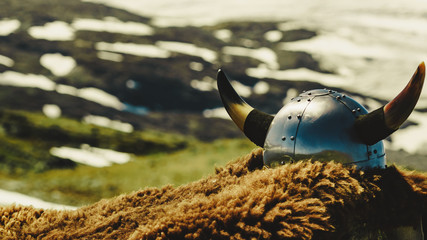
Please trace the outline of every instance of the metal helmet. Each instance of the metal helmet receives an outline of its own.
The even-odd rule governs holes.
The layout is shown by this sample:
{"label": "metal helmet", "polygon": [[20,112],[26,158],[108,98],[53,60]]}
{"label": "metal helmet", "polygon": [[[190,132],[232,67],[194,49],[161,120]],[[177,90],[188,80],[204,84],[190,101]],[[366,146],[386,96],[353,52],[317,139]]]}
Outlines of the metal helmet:
{"label": "metal helmet", "polygon": [[307,91],[294,98],[288,103],[274,116],[262,112],[249,106],[234,90],[223,70],[218,70],[217,82],[222,101],[228,113],[236,124],[245,134],[249,139],[259,146],[264,148],[264,165],[271,167],[303,159],[314,158],[318,160],[333,160],[346,164],[354,164],[360,168],[384,168],[386,164],[384,146],[382,140],[398,129],[403,122],[407,119],[418,101],[422,88],[425,76],[425,65],[423,61],[418,67],[408,84],[392,101],[376,110],[369,113],[363,106],[350,97],[332,90],[322,89]]}

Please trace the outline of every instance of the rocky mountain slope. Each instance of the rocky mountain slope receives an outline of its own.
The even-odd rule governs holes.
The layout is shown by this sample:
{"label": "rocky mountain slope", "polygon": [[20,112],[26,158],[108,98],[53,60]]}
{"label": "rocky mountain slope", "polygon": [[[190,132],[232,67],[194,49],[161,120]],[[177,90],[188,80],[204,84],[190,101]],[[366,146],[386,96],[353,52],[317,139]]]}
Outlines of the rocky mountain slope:
{"label": "rocky mountain slope", "polygon": [[[245,74],[246,69],[265,65],[279,69],[291,69],[303,67],[322,72],[317,63],[307,54],[300,52],[289,52],[280,50],[279,42],[313,37],[315,33],[305,30],[280,31],[276,22],[249,22],[227,23],[202,28],[188,27],[161,28],[151,25],[148,19],[106,6],[74,1],[2,1],[0,15],[4,26],[13,24],[12,20],[18,25],[14,30],[0,37],[0,53],[4,60],[0,67],[0,82],[3,86],[0,90],[1,107],[34,111],[41,111],[44,104],[56,104],[64,116],[79,119],[89,114],[105,116],[131,123],[136,129],[154,128],[194,135],[206,140],[227,136],[238,136],[230,127],[214,133],[205,132],[206,127],[214,124],[225,125],[221,119],[207,120],[201,117],[204,110],[222,107],[215,87],[216,70],[222,65],[232,77],[239,80],[249,102],[262,109],[273,113],[280,108],[289,88],[303,89],[322,86],[313,83],[264,80],[261,85],[259,80]],[[103,96],[91,101],[69,91],[74,91],[95,88],[115,97],[118,105],[99,104]],[[29,82],[36,77],[49,82],[50,86],[30,85],[23,87],[13,83],[16,78]],[[66,66],[65,59],[74,63],[65,74],[58,74],[53,69]],[[51,68],[41,60],[50,56],[57,56],[59,60],[55,60]],[[188,125],[202,125],[192,129],[188,129]],[[133,27],[136,32],[122,30]],[[187,124],[194,119],[197,124]],[[264,85],[269,91],[261,89]]]}
{"label": "rocky mountain slope", "polygon": [[[134,155],[133,159],[139,159],[141,155],[170,152],[185,149],[196,141],[210,142],[219,139],[245,137],[226,116],[216,88],[216,72],[222,67],[234,81],[235,88],[251,105],[266,112],[274,114],[292,97],[306,89],[328,87],[304,78],[308,75],[328,79],[333,74],[326,70],[308,53],[283,49],[283,43],[312,38],[318,33],[305,29],[290,29],[282,26],[283,22],[225,22],[209,26],[166,27],[157,25],[149,18],[104,5],[75,0],[2,0],[0,4],[0,171],[5,176],[0,176],[1,188],[30,192],[43,198],[64,201],[64,196],[55,198],[51,195],[52,189],[60,188],[62,173],[51,173],[54,177],[27,176],[24,181],[21,175],[29,172],[42,173],[53,169],[74,168],[79,166],[68,151],[68,156],[60,155],[60,150],[81,151],[92,154],[106,150],[112,150]],[[109,197],[124,191],[125,184],[112,183],[108,186],[96,183],[94,188],[86,187],[82,196],[90,192],[109,193],[100,197]],[[372,109],[382,104],[382,100],[369,98],[350,92],[345,92]],[[51,180],[45,192],[48,196],[33,189],[34,179],[44,179],[42,185]],[[262,76],[267,69],[283,73],[281,80]],[[238,150],[244,152],[251,147],[246,143],[236,143]],[[425,169],[425,164],[401,164],[413,168]],[[400,159],[409,157],[403,152],[390,152]],[[421,163],[425,156],[415,155],[412,161]],[[75,192],[82,191],[78,186],[73,186],[70,179],[68,190],[76,188]],[[93,171],[84,167],[83,174]],[[210,167],[216,163],[206,159]],[[67,188],[60,193],[68,196]],[[124,166],[121,172],[130,172]],[[9,176],[20,179],[10,181]],[[227,155],[232,151],[227,148]]]}

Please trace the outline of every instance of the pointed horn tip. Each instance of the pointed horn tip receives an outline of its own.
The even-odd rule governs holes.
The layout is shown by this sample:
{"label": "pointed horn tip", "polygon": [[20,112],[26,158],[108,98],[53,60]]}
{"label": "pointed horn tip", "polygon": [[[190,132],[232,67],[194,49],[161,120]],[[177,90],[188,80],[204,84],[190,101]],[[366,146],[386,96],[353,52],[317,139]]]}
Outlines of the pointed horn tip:
{"label": "pointed horn tip", "polygon": [[418,68],[420,72],[420,73],[425,74],[425,65],[424,61],[420,63],[418,67]]}
{"label": "pointed horn tip", "polygon": [[217,77],[217,81],[221,81],[221,79],[227,79],[227,78],[224,71],[220,68],[219,70],[218,68]]}

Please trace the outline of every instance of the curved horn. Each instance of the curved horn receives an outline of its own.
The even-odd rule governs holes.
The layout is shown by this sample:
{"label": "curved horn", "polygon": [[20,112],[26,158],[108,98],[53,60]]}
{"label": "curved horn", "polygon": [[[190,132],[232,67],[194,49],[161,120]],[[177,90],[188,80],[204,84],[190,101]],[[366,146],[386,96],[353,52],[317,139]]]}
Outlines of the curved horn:
{"label": "curved horn", "polygon": [[225,73],[219,68],[217,79],[218,89],[224,106],[230,116],[235,123],[244,133],[248,138],[258,146],[263,147],[264,143],[267,133],[269,127],[274,117],[270,115],[257,110],[252,107],[243,100],[236,92],[230,83]]}
{"label": "curved horn", "polygon": [[398,129],[401,125],[409,116],[413,110],[420,96],[424,81],[425,75],[425,65],[423,61],[418,67],[406,87],[391,101],[384,106],[368,114],[360,116],[355,123],[355,128],[361,139],[365,144],[371,145],[385,138]]}

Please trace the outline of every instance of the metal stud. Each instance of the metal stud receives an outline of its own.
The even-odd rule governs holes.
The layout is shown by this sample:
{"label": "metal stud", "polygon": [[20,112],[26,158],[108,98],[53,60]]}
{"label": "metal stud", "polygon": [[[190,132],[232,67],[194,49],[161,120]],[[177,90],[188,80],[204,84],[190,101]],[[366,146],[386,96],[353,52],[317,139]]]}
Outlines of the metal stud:
{"label": "metal stud", "polygon": [[356,113],[356,110],[354,109],[353,108],[352,113]]}
{"label": "metal stud", "polygon": [[294,140],[295,138],[296,137],[292,136],[291,135],[290,140]]}
{"label": "metal stud", "polygon": [[286,136],[282,136],[281,140],[282,138],[282,141],[284,141],[286,140]]}
{"label": "metal stud", "polygon": [[310,92],[308,92],[308,95],[312,95],[312,93]]}
{"label": "metal stud", "polygon": [[297,102],[300,102],[301,100],[302,99],[297,99]]}
{"label": "metal stud", "polygon": [[307,99],[308,102],[312,101],[310,100],[312,99]]}
{"label": "metal stud", "polygon": [[357,112],[358,110],[360,113],[361,109],[362,108],[357,108]]}
{"label": "metal stud", "polygon": [[292,117],[291,115],[288,115],[288,118],[289,120],[293,118]]}
{"label": "metal stud", "polygon": [[299,113],[297,116],[298,119],[301,119],[301,115]]}
{"label": "metal stud", "polygon": [[377,150],[376,149],[373,151],[375,155],[376,153],[377,155]]}
{"label": "metal stud", "polygon": [[341,98],[342,97],[338,96],[337,95],[336,100],[340,100]]}

